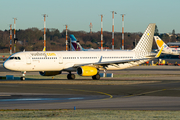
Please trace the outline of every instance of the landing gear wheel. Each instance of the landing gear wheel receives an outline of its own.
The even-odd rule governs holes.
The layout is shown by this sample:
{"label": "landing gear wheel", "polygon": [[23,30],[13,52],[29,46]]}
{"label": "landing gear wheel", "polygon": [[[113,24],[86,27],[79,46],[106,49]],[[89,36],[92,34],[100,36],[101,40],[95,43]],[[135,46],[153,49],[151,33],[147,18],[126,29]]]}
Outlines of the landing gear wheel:
{"label": "landing gear wheel", "polygon": [[21,74],[22,72],[22,77],[19,79],[22,81],[26,80],[25,79],[25,77],[26,71],[22,71]]}
{"label": "landing gear wheel", "polygon": [[67,79],[73,79],[71,80],[75,79],[75,75],[73,74],[68,74],[67,77]]}
{"label": "landing gear wheel", "polygon": [[23,81],[25,80],[25,77],[21,77],[20,80]]}
{"label": "landing gear wheel", "polygon": [[99,74],[97,74],[91,77],[93,78],[91,79],[95,80],[99,80],[100,79],[100,75]]}

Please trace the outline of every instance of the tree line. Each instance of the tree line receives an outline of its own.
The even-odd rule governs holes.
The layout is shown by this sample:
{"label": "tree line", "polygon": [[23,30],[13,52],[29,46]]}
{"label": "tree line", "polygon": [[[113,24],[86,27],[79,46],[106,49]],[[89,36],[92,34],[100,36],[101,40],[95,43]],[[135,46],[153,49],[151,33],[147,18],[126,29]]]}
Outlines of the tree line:
{"label": "tree line", "polygon": [[[37,28],[27,28],[29,29],[21,30],[22,29],[16,30],[16,36],[18,40],[17,45],[17,52],[20,51],[26,50],[27,51],[42,51],[44,46],[44,31]],[[58,51],[65,50],[66,35],[66,31],[64,29],[61,33],[58,29],[52,28],[47,28],[46,31],[46,42],[47,46],[46,47],[48,51]],[[87,32],[81,31],[72,31],[68,30],[68,35],[73,34],[79,42],[85,49],[88,48],[92,48],[96,49],[101,46],[100,45],[101,37],[101,32],[94,32],[91,34]],[[125,49],[133,49],[135,45],[135,41],[138,42],[141,37],[143,33],[139,32],[135,33],[131,33],[127,32],[124,35],[125,45]],[[1,39],[0,46],[0,52],[3,53],[8,53],[10,48],[9,49],[10,43],[10,31],[8,30],[1,31],[0,29],[0,41]],[[165,34],[158,34],[158,30],[156,25],[155,34],[155,35],[159,35],[161,39],[167,43],[168,42],[174,42],[180,40],[180,38],[176,35],[174,29],[171,38],[169,35]],[[103,42],[104,42],[103,46],[110,49],[112,48],[112,33],[110,32],[104,31],[103,34]],[[115,49],[120,49],[121,47],[122,33],[120,32],[115,32],[114,35],[114,41]],[[153,49],[157,49],[155,42],[153,42]],[[14,41],[13,43],[12,41],[13,45],[14,47]],[[69,37],[68,40],[69,42]]]}

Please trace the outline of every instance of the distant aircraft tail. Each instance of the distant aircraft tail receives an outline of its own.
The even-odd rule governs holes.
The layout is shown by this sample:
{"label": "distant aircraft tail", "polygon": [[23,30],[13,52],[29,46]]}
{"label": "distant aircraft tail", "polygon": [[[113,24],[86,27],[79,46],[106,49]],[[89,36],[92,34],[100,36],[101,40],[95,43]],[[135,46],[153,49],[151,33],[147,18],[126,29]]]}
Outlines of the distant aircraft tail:
{"label": "distant aircraft tail", "polygon": [[43,51],[46,51],[46,48],[44,46]]}
{"label": "distant aircraft tail", "polygon": [[169,49],[169,47],[161,40],[162,39],[158,37],[160,36],[154,36],[154,38],[158,48],[159,51],[163,45],[164,46],[163,50]]}
{"label": "distant aircraft tail", "polygon": [[154,33],[155,27],[155,23],[150,23],[152,24],[149,24],[147,28],[141,38],[136,46],[136,47],[132,50],[136,52],[135,54],[137,55],[134,55],[138,58],[139,58],[149,55],[151,53],[153,40]]}
{"label": "distant aircraft tail", "polygon": [[78,42],[74,35],[70,34],[69,37],[70,35],[71,43],[72,51],[84,51],[84,50],[80,44]]}

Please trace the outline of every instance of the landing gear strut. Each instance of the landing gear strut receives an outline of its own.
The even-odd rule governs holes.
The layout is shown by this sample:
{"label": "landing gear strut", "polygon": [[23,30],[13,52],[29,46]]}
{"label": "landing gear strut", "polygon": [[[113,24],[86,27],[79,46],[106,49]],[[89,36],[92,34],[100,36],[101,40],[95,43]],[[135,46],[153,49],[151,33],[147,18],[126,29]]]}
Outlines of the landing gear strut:
{"label": "landing gear strut", "polygon": [[22,71],[22,77],[19,79],[22,81],[26,80],[25,79],[25,77],[26,71]]}
{"label": "landing gear strut", "polygon": [[68,75],[67,74],[67,79],[71,79],[71,80],[75,79],[75,75],[73,73],[72,75],[70,71]]}
{"label": "landing gear strut", "polygon": [[95,80],[99,80],[100,79],[100,75],[99,74],[97,74],[91,77],[93,78],[91,79]]}

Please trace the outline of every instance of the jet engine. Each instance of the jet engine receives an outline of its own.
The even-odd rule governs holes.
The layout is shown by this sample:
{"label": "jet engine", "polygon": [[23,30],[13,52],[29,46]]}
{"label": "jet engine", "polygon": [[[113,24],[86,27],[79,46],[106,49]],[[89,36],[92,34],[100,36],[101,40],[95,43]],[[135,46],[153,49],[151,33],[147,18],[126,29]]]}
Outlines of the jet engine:
{"label": "jet engine", "polygon": [[97,68],[89,66],[80,66],[82,67],[78,67],[77,70],[77,74],[81,76],[93,76],[97,74],[98,72]]}
{"label": "jet engine", "polygon": [[41,71],[38,73],[42,76],[54,76],[62,73],[60,72],[62,71]]}

